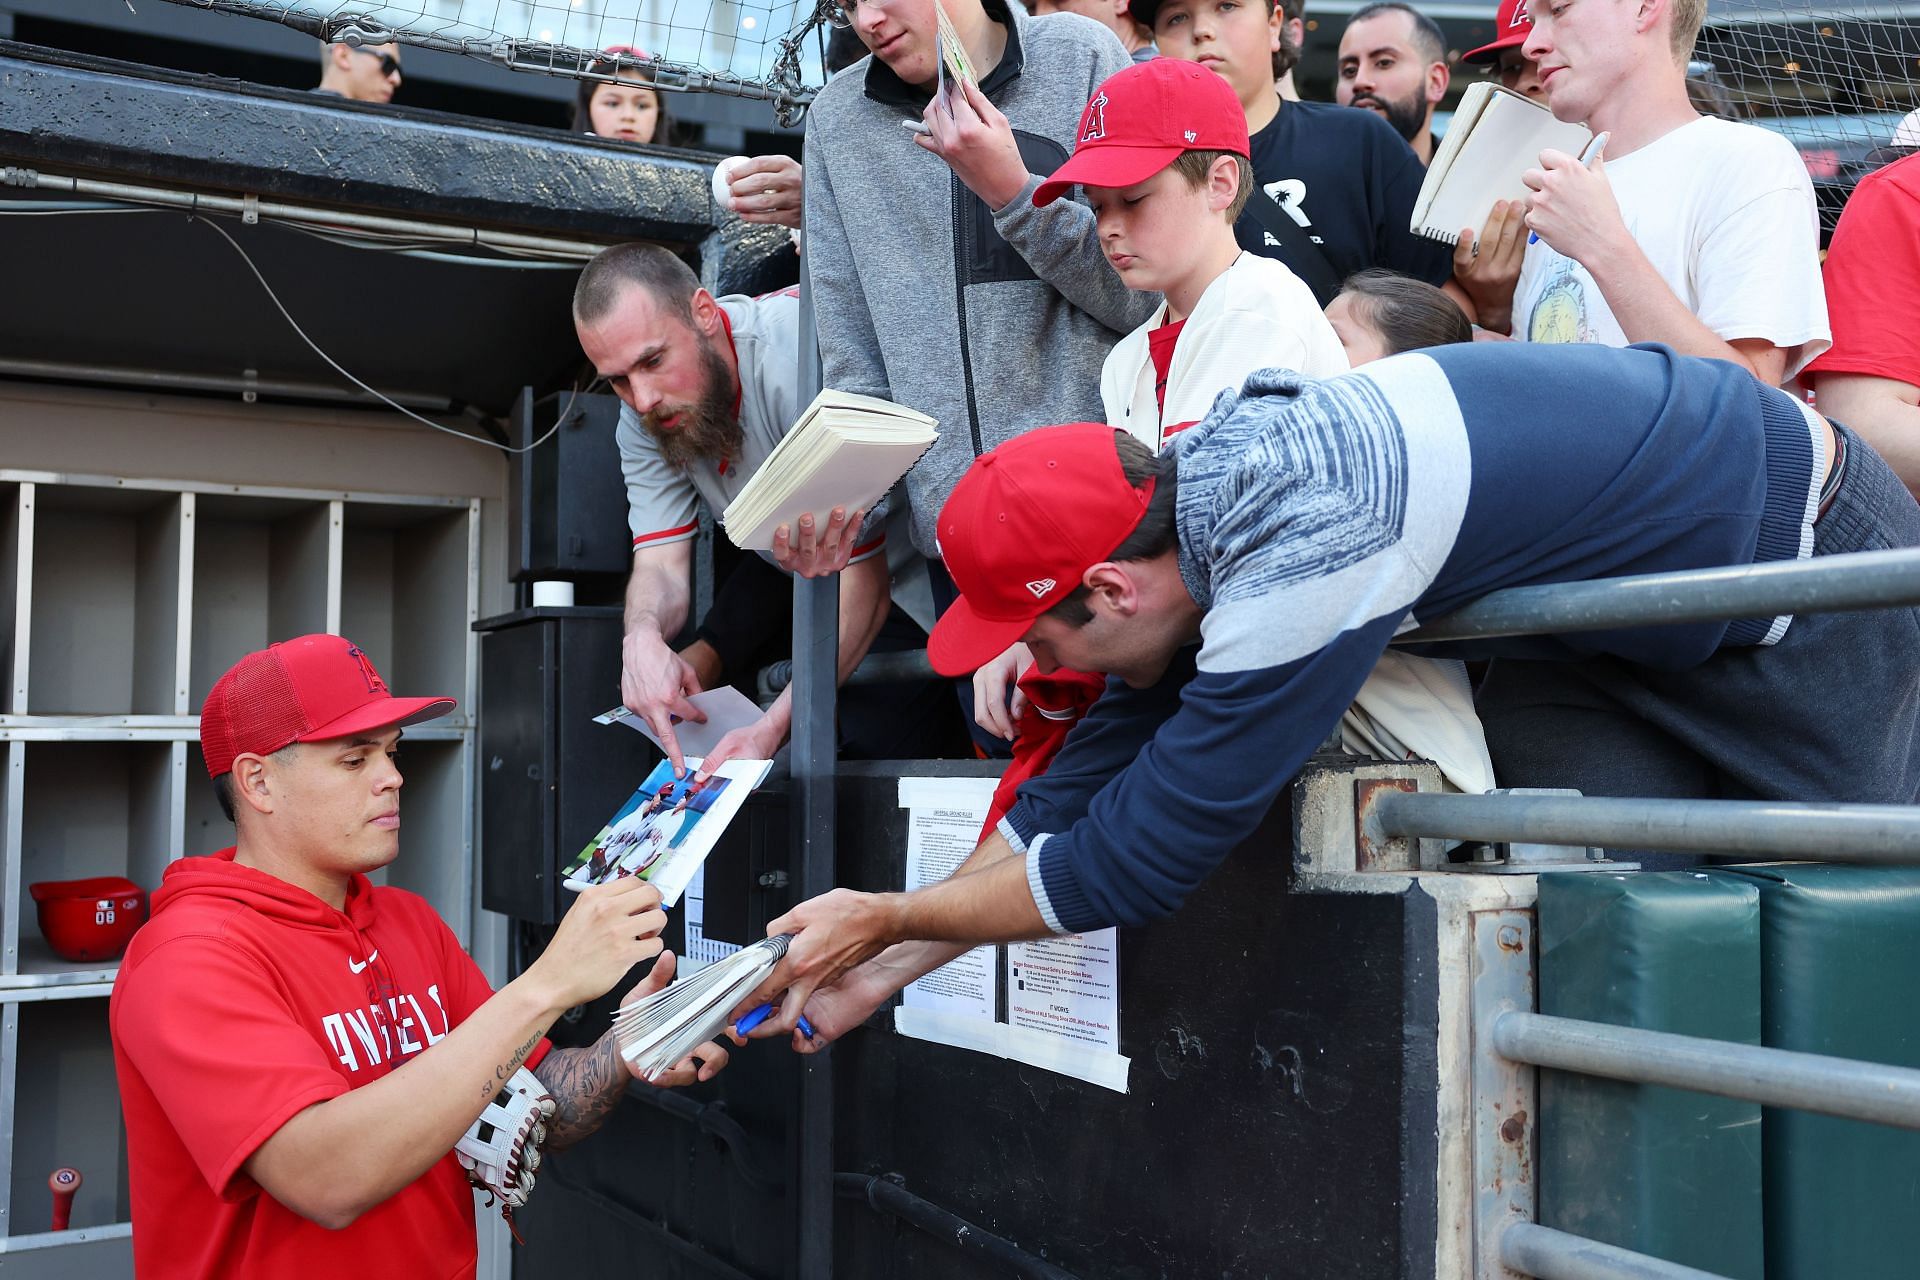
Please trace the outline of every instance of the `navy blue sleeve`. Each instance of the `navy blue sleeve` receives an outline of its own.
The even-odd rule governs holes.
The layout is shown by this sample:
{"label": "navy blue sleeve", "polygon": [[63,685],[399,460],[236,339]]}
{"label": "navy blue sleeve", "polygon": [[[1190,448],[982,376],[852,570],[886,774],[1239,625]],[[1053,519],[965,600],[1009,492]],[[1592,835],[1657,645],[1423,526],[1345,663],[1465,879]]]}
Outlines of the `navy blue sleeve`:
{"label": "navy blue sleeve", "polygon": [[1427,171],[1412,150],[1381,120],[1383,137],[1372,141],[1373,162],[1369,167],[1369,205],[1377,211],[1375,261],[1382,266],[1438,286],[1452,277],[1452,245],[1417,235],[1411,229],[1412,212]]}
{"label": "navy blue sleeve", "polygon": [[[1184,687],[1178,710],[1094,797],[1086,813],[1062,833],[1035,832],[1027,842],[1027,881],[1045,921],[1058,932],[1078,933],[1113,925],[1139,925],[1172,913],[1230,852],[1250,836],[1309,755],[1324,741],[1379,659],[1402,615],[1395,613],[1338,635],[1331,643],[1302,659],[1279,666],[1231,672],[1203,671]],[[1054,766],[1082,773],[1071,738]]]}

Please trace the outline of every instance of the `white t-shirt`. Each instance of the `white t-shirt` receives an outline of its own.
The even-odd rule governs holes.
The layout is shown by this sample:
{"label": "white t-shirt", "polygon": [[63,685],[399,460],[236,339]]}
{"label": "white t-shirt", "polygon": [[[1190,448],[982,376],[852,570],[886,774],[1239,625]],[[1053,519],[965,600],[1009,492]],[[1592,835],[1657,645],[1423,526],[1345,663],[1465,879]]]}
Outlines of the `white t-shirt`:
{"label": "white t-shirt", "polygon": [[[1702,117],[1617,160],[1608,157],[1604,168],[1629,232],[1672,290],[1713,332],[1725,340],[1764,339],[1786,349],[1788,378],[1830,345],[1830,330],[1820,272],[1818,214],[1807,170],[1789,141],[1761,127]],[[1514,337],[1521,340],[1629,345],[1629,341],[1585,267],[1538,240],[1528,245],[1515,292]]]}
{"label": "white t-shirt", "polygon": [[1349,370],[1344,351],[1310,289],[1282,262],[1244,251],[1204,291],[1179,333],[1169,370],[1162,411],[1156,399],[1154,368],[1150,353],[1150,334],[1165,322],[1167,311],[1164,301],[1149,320],[1126,336],[1109,352],[1101,373],[1101,395],[1108,425],[1126,430],[1156,451],[1163,444],[1166,429],[1202,420],[1222,390],[1239,390],[1251,372],[1270,367],[1287,367],[1311,377],[1330,377]]}

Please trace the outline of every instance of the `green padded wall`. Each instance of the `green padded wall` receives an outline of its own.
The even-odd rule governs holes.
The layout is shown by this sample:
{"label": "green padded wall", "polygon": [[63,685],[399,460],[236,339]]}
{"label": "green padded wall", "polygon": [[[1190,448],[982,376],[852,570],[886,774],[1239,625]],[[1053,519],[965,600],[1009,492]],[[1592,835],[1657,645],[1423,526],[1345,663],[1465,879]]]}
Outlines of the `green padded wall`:
{"label": "green padded wall", "polygon": [[[1759,887],[1762,900],[1763,1044],[1783,1048],[1920,1069],[1920,870],[1803,864],[1737,868],[1715,873],[1717,878],[1742,878]],[[1767,1271],[1770,1280],[1908,1280],[1920,1274],[1920,1133],[1791,1110],[1767,1109],[1763,1118]]]}
{"label": "green padded wall", "polygon": [[[1538,1221],[1545,1225],[1739,1280],[1763,1280],[1761,1114],[1755,1105],[1684,1091],[1542,1070],[1540,1076]],[[1538,882],[1538,1007],[1542,1013],[1752,1044],[1760,1042],[1760,895],[1753,881],[1684,871],[1640,874],[1594,873],[1541,875]]]}

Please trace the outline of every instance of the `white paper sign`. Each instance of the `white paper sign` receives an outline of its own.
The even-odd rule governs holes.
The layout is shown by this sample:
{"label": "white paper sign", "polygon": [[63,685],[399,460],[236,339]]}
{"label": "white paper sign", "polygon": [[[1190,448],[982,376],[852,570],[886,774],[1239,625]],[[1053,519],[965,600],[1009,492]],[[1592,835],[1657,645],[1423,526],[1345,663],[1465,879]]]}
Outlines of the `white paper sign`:
{"label": "white paper sign", "polygon": [[1119,1015],[1117,930],[1110,928],[1091,933],[1008,945],[1007,1004],[1009,1024],[1113,1053],[1119,1050]]}
{"label": "white paper sign", "polygon": [[[903,989],[903,1005],[895,1013],[895,1030],[910,1037],[1016,1060],[1122,1092],[1127,1092],[1130,1061],[1119,1053],[1118,932],[1110,928],[1087,935],[1055,938],[1006,947],[1006,1021],[998,1018],[1001,948],[979,947]],[[901,779],[900,804],[910,810],[906,886],[910,890],[947,878],[976,847],[997,779]]]}
{"label": "white paper sign", "polygon": [[[954,779],[901,779],[900,804],[910,810],[905,885],[909,891],[947,879],[974,850],[997,782],[989,777]],[[908,985],[902,992],[905,1007],[991,1022],[996,1018],[997,949],[983,945]]]}

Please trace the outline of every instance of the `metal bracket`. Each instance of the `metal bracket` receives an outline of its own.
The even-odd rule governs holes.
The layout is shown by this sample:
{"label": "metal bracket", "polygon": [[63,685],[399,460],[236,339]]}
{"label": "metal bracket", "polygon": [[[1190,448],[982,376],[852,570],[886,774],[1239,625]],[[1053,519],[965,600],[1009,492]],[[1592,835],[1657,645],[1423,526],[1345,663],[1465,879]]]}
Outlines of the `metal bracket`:
{"label": "metal bracket", "polygon": [[1407,837],[1389,837],[1379,832],[1371,819],[1374,803],[1382,791],[1414,793],[1419,791],[1418,780],[1405,777],[1388,778],[1358,778],[1354,780],[1355,815],[1354,836],[1356,868],[1363,872],[1418,870],[1414,839]]}
{"label": "metal bracket", "polygon": [[242,199],[243,204],[242,217],[242,225],[257,225],[260,221],[259,198],[256,194],[243,194]]}
{"label": "metal bracket", "polygon": [[1519,1275],[1501,1261],[1500,1240],[1511,1224],[1533,1221],[1536,1212],[1537,1100],[1536,1069],[1503,1058],[1493,1050],[1492,1027],[1501,1014],[1513,1010],[1532,1011],[1535,999],[1533,914],[1522,910],[1475,912],[1472,916],[1471,1043],[1471,1108],[1469,1122],[1473,1147],[1474,1214],[1474,1280],[1511,1280]]}

